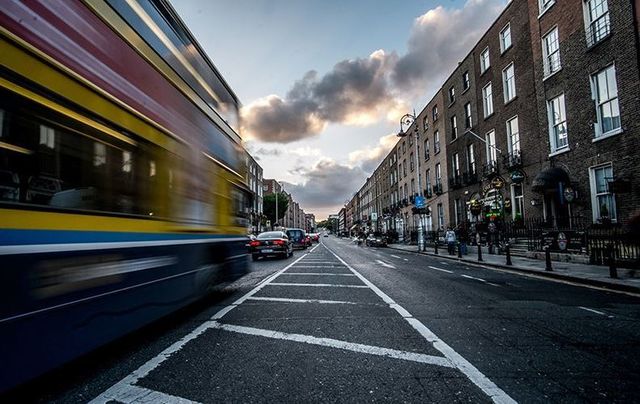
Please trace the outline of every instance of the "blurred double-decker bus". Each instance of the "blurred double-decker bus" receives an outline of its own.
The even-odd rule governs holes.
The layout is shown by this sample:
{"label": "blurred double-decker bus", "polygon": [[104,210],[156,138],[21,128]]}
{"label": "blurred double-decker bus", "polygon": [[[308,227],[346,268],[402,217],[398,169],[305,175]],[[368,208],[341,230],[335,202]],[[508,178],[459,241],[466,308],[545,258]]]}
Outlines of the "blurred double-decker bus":
{"label": "blurred double-decker bus", "polygon": [[0,301],[0,392],[32,378],[201,298],[217,281],[241,276],[247,269],[244,210],[251,195],[244,181],[239,125],[239,101],[167,0],[4,0],[0,8]]}

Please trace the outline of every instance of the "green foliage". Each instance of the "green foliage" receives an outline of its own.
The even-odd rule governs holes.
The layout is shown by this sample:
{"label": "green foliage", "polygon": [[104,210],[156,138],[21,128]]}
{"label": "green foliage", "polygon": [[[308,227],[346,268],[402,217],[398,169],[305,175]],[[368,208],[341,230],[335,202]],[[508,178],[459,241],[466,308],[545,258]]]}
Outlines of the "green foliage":
{"label": "green foliage", "polygon": [[278,218],[276,218],[276,194],[271,194],[265,195],[263,199],[263,210],[266,217],[270,220],[272,225],[281,222],[282,218],[284,217],[288,207],[288,198],[286,194],[282,192],[278,194],[277,202],[278,200]]}

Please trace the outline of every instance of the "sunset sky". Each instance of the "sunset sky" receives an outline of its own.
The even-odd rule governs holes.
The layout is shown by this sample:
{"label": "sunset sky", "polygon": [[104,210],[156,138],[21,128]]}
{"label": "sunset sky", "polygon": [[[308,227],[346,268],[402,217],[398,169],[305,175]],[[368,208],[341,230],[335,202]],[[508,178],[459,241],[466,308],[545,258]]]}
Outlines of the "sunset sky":
{"label": "sunset sky", "polygon": [[172,4],[239,97],[242,104],[243,127],[242,132],[246,147],[264,168],[264,177],[278,179],[308,213],[314,213],[320,219],[337,212],[361,185],[396,141],[400,115],[414,110],[419,111],[505,6],[506,0],[435,1],[330,0],[211,0],[172,0]]}

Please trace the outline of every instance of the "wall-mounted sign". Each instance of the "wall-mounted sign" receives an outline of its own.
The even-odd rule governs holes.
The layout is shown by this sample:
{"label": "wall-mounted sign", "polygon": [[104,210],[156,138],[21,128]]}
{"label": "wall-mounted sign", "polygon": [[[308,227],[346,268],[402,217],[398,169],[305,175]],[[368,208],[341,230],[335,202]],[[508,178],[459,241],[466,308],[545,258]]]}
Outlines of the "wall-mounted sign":
{"label": "wall-mounted sign", "polygon": [[525,177],[525,173],[521,170],[516,170],[512,172],[510,176],[511,177],[511,181],[515,184],[520,184],[524,181]]}
{"label": "wall-mounted sign", "polygon": [[564,189],[564,190],[563,194],[565,199],[568,203],[572,203],[575,199],[576,194],[574,189],[572,187],[568,186]]}
{"label": "wall-mounted sign", "polygon": [[415,207],[420,209],[425,207],[426,205],[426,198],[423,196],[417,196],[415,199]]}
{"label": "wall-mounted sign", "polygon": [[499,189],[503,188],[504,184],[504,180],[500,177],[495,177],[491,182],[492,187],[495,189]]}

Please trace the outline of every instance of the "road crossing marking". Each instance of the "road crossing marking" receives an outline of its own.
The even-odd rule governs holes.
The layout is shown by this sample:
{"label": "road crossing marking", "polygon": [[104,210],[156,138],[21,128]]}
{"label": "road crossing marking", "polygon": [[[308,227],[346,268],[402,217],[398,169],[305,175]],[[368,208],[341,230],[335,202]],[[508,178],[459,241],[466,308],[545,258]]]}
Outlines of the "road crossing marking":
{"label": "road crossing marking", "polygon": [[356,276],[354,274],[344,273],[311,273],[313,272],[305,273],[291,273],[287,272],[282,274],[282,276],[289,275],[293,275],[298,276],[296,275],[304,276],[308,276],[306,275],[313,276],[343,276],[352,277]]}
{"label": "road crossing marking", "polygon": [[285,286],[308,287],[331,287],[354,288],[365,288],[363,289],[369,288],[365,285],[354,285],[332,284],[321,284],[299,283],[277,283],[273,282],[268,285],[273,286]]}
{"label": "road crossing marking", "polygon": [[344,268],[344,266],[340,265],[297,265],[296,268]]}
{"label": "road crossing marking", "polygon": [[440,271],[448,273],[453,273],[453,271],[448,270],[432,266],[428,266],[429,268]]}
{"label": "road crossing marking", "polygon": [[396,269],[396,267],[390,264],[384,262],[380,260],[376,260],[376,262],[385,267],[389,268]]}
{"label": "road crossing marking", "polygon": [[577,307],[581,309],[587,311],[604,316],[606,316],[610,318],[613,318],[613,316],[609,315],[606,313],[593,309],[581,306],[579,306]]}
{"label": "road crossing marking", "polygon": [[291,303],[309,303],[332,304],[352,304],[354,305],[359,303],[344,301],[323,300],[315,299],[298,299],[288,298],[266,297],[256,297],[254,296],[247,299],[247,300],[266,301],[284,302]]}
{"label": "road crossing marking", "polygon": [[235,325],[225,324],[215,322],[214,327],[225,330],[238,333],[276,339],[299,342],[313,345],[317,345],[368,354],[440,366],[444,367],[453,368],[453,364],[447,358],[418,353],[402,351],[393,349],[348,342],[329,338],[322,338],[305,335],[286,333],[282,332]]}
{"label": "road crossing marking", "polygon": [[330,252],[359,278],[364,283],[372,289],[382,300],[393,308],[417,331],[429,342],[448,359],[454,364],[457,369],[465,375],[468,379],[482,390],[490,399],[496,403],[517,403],[510,396],[489,379],[468,361],[438,337],[420,321],[412,316],[408,311],[400,306],[391,298],[347,263],[328,247],[323,246]]}

